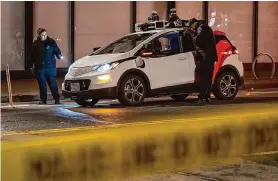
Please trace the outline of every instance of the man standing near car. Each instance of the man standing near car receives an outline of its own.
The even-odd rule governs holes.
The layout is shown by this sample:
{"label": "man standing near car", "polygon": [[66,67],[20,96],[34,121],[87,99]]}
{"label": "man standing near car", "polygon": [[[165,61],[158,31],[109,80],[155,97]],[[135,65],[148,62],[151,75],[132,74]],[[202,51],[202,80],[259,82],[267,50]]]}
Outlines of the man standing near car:
{"label": "man standing near car", "polygon": [[215,38],[213,32],[213,31],[206,23],[202,23],[196,19],[194,18],[189,21],[189,25],[190,29],[194,32],[194,43],[196,46],[199,62],[200,60],[200,86],[199,103],[203,103],[210,102],[210,97],[212,86],[212,81],[214,66],[215,61],[217,61],[217,54]]}
{"label": "man standing near car", "polygon": [[39,86],[40,92],[40,96],[41,102],[40,100],[39,104],[46,104],[47,100],[47,82],[49,86],[53,97],[55,101],[55,104],[60,104],[60,97],[57,84],[56,77],[56,65],[55,54],[58,59],[63,59],[60,49],[57,44],[55,40],[47,36],[47,32],[45,29],[39,28],[37,31],[37,39],[33,42],[30,57],[29,55],[28,66],[33,70],[33,65],[34,67],[34,72],[36,76]]}

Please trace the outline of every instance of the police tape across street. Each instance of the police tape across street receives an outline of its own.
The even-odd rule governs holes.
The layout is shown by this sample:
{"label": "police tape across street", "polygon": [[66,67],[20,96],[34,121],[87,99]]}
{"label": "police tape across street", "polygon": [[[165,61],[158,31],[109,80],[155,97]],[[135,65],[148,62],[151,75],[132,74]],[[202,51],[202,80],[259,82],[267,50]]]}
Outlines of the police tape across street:
{"label": "police tape across street", "polygon": [[233,158],[253,153],[278,151],[278,106],[274,105],[271,110],[262,109],[258,110],[256,114],[235,119],[223,119],[217,118],[208,121],[188,120],[180,121],[162,122],[155,124],[130,125],[122,127],[102,129],[96,130],[90,133],[75,135],[58,136],[54,137],[33,139],[27,141],[9,142],[2,141],[2,181],[58,181],[107,180],[115,180],[135,176],[171,171],[179,169],[192,169],[201,166],[209,166],[219,162],[233,163]]}

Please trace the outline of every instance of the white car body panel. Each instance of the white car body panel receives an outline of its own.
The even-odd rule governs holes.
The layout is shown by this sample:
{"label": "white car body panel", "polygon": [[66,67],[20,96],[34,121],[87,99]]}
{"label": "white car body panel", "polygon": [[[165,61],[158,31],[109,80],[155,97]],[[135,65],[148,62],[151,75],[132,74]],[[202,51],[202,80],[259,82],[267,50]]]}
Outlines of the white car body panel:
{"label": "white car body panel", "polygon": [[[192,53],[193,52],[181,53],[170,56],[166,56],[157,58],[149,57],[151,58],[143,58],[146,67],[142,68],[137,67],[135,61],[136,57],[134,55],[147,43],[159,36],[168,32],[183,30],[179,28],[173,28],[175,29],[155,30],[144,32],[137,32],[132,34],[151,33],[155,33],[147,39],[140,43],[133,49],[125,53],[105,54],[99,55],[85,56],[74,62],[65,77],[65,81],[76,80],[82,80],[87,79],[91,81],[88,90],[96,90],[117,87],[119,84],[120,79],[127,71],[134,70],[140,71],[146,76],[149,81],[150,87],[151,90],[168,87],[189,84],[194,84],[195,80],[195,69],[196,67],[194,57]],[[240,77],[243,77],[244,73],[243,64],[238,59],[238,54],[232,54],[226,58],[222,66],[231,65],[238,71]],[[115,62],[122,61],[116,68],[102,72],[92,70],[94,66]],[[104,83],[98,83],[98,76],[102,75],[111,75],[111,81]],[[110,43],[95,52],[96,54],[107,47]],[[64,82],[62,86],[62,91],[67,91]]]}
{"label": "white car body panel", "polygon": [[243,64],[240,60],[239,62],[238,55],[239,54],[232,54],[226,58],[222,66],[229,65],[234,66],[236,68],[242,78],[244,75],[244,69]]}
{"label": "white car body panel", "polygon": [[154,89],[165,87],[178,85],[190,83],[194,83],[194,67],[193,69],[194,59],[192,53],[181,53],[183,54],[178,54],[170,56],[163,57],[157,58],[145,58],[148,59],[151,76],[151,82],[152,80],[151,88]]}
{"label": "white car body panel", "polygon": [[129,53],[125,54],[118,54],[119,53],[115,54],[100,55],[90,56],[86,56],[81,58],[74,62],[71,67],[80,67],[91,66],[103,64],[108,63],[112,61],[114,61],[128,57],[129,57]]}

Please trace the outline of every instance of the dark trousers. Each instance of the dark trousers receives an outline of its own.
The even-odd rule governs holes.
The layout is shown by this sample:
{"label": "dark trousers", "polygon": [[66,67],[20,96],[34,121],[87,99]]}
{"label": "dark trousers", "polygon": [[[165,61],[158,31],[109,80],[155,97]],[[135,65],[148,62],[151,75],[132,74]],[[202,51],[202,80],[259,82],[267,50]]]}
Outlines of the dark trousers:
{"label": "dark trousers", "polygon": [[205,60],[202,62],[200,62],[200,93],[199,98],[201,99],[205,99],[210,98],[211,91],[212,87],[212,80],[214,68],[214,62],[212,61]]}
{"label": "dark trousers", "polygon": [[36,70],[36,77],[39,85],[40,93],[40,97],[41,101],[47,101],[47,83],[50,88],[52,95],[54,99],[54,100],[58,101],[60,99],[60,95],[59,95],[57,83],[56,78],[56,68],[43,68]]}

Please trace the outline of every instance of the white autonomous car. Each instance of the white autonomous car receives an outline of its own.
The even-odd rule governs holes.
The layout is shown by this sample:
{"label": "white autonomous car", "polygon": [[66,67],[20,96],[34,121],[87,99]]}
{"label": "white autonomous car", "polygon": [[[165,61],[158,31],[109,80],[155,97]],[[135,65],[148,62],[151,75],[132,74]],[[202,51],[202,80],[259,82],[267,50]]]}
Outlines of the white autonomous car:
{"label": "white autonomous car", "polygon": [[[190,94],[199,92],[199,64],[193,55],[194,47],[192,42],[182,35],[183,28],[163,28],[154,28],[152,30],[140,31],[126,35],[116,40],[97,50],[90,55],[83,57],[76,61],[71,65],[62,85],[62,90],[64,97],[68,97],[76,101],[77,104],[84,106],[93,106],[101,99],[118,99],[121,104],[128,106],[140,106],[146,97],[168,96],[176,100],[183,100]],[[238,53],[236,49],[231,43],[223,32],[214,31],[218,55],[218,59],[215,65],[213,77],[213,93],[216,98],[222,100],[227,100],[232,99],[237,95],[239,87],[244,84],[243,73],[244,75],[243,65],[238,58]],[[159,27],[159,23],[154,26]]]}

